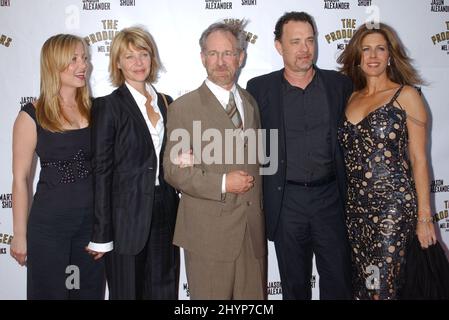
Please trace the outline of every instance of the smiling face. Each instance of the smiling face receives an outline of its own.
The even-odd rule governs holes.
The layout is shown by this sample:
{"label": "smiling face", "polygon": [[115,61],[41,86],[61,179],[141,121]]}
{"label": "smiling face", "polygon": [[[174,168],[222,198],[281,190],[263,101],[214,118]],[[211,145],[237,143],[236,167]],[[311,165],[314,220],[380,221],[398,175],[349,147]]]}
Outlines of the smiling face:
{"label": "smiling face", "polygon": [[86,52],[82,42],[77,42],[73,55],[69,64],[60,74],[61,84],[61,88],[78,88],[82,87],[86,85],[86,76],[88,68]]}
{"label": "smiling face", "polygon": [[236,76],[239,69],[243,62],[244,54],[242,50],[238,50],[237,40],[230,32],[220,31],[214,31],[206,38],[204,50],[201,53],[202,62],[208,74],[208,79],[214,83],[228,90],[230,90],[236,80]]}
{"label": "smiling face", "polygon": [[139,49],[131,45],[127,49],[123,50],[119,57],[118,66],[122,73],[126,81],[135,88],[145,82],[149,76],[151,69],[151,56],[149,52],[145,49]]}
{"label": "smiling face", "polygon": [[301,21],[294,21],[292,20],[285,24],[283,28],[282,36],[280,40],[275,41],[275,45],[277,50],[282,57],[284,62],[285,68],[293,72],[307,72],[312,68],[315,55],[315,37],[313,29],[309,23]]}
{"label": "smiling face", "polygon": [[388,65],[388,61],[390,56],[387,41],[383,35],[379,33],[372,33],[365,36],[361,43],[361,59],[360,66],[362,70],[367,77],[379,76],[385,73]]}

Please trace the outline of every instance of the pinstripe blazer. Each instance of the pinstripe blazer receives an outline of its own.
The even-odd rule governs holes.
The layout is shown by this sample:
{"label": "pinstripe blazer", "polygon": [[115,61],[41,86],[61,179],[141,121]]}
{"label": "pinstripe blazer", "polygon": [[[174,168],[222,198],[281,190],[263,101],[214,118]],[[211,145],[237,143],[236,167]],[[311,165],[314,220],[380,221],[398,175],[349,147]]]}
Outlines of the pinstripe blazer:
{"label": "pinstripe blazer", "polygon": [[[141,112],[126,85],[123,85],[108,95],[94,100],[92,110],[92,141],[94,189],[95,193],[94,212],[95,216],[92,242],[103,243],[114,241],[114,249],[120,254],[127,254],[134,255],[141,251],[145,244],[150,231],[157,164],[157,158],[150,133]],[[163,180],[164,172],[161,164],[159,173],[160,188],[164,188],[164,202],[167,206],[171,230],[173,230],[176,217],[177,206],[179,199],[174,189]],[[166,123],[167,111],[160,93],[158,93],[158,106]],[[165,146],[165,138],[161,151],[161,163]],[[169,103],[173,100],[169,97]]]}

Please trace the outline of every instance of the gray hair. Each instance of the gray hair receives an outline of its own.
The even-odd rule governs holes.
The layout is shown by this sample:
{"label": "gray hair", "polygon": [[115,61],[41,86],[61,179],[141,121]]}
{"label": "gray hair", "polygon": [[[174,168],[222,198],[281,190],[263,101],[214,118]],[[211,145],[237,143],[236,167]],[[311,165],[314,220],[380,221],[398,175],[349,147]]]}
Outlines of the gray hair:
{"label": "gray hair", "polygon": [[208,36],[214,32],[218,31],[231,33],[237,41],[237,48],[239,51],[243,51],[246,49],[247,43],[246,39],[246,35],[243,31],[244,26],[246,25],[246,21],[241,21],[240,23],[230,24],[225,23],[221,22],[214,23],[204,30],[199,40],[199,44],[203,53],[206,48],[206,40]]}

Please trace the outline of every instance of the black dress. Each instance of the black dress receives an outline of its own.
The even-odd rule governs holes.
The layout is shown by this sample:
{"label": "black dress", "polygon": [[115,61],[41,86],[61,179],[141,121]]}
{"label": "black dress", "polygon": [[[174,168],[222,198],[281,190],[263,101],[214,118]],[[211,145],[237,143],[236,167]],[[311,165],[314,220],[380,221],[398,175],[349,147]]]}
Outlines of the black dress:
{"label": "black dress", "polygon": [[94,261],[85,250],[91,236],[93,221],[93,190],[90,161],[90,127],[58,133],[53,133],[44,129],[37,124],[35,110],[33,104],[28,104],[21,109],[28,114],[36,123],[37,133],[36,153],[40,159],[41,170],[28,221],[27,236],[27,299],[104,299],[104,270],[102,261]]}
{"label": "black dress", "polygon": [[402,89],[402,85],[389,102],[373,111],[357,124],[353,124],[346,119],[339,129],[339,139],[344,151],[348,188],[346,207],[347,216],[346,221],[352,252],[354,298],[361,299],[397,299],[402,285],[402,269],[405,262],[405,250],[415,231],[417,206],[416,194],[408,157],[408,133],[406,123],[406,113],[402,108],[394,106],[394,102]]}

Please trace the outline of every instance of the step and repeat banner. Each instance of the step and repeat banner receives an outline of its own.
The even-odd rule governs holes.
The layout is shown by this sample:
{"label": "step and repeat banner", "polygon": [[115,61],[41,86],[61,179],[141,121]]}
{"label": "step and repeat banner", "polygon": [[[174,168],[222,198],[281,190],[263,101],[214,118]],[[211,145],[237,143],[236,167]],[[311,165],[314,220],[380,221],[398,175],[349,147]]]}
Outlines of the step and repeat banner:
{"label": "step and repeat banner", "polygon": [[[85,39],[89,46],[92,68],[90,83],[93,97],[109,94],[113,90],[108,77],[108,63],[111,40],[118,31],[128,26],[141,25],[148,29],[156,41],[164,68],[156,85],[157,89],[175,98],[198,87],[207,75],[201,63],[198,40],[203,30],[212,23],[221,20],[231,24],[238,23],[243,19],[248,20],[246,31],[248,46],[246,63],[239,78],[239,84],[244,87],[250,78],[282,68],[282,60],[274,47],[274,26],[278,18],[287,11],[305,11],[314,16],[318,27],[318,56],[317,65],[322,68],[337,69],[336,59],[347,44],[356,28],[367,21],[379,20],[390,25],[396,30],[422,76],[428,84],[421,88],[431,114],[431,135],[429,141],[432,168],[432,198],[440,237],[445,246],[449,246],[449,164],[449,0],[202,0],[0,0],[0,171],[0,299],[26,299],[26,269],[18,265],[9,255],[9,246],[13,236],[12,217],[12,127],[20,108],[28,102],[35,100],[39,93],[39,58],[41,46],[47,38],[58,33],[73,33]],[[269,266],[268,299],[282,299],[282,293],[274,246],[269,242]],[[179,299],[188,299],[189,293],[182,260]],[[311,281],[314,299],[319,299],[319,276],[315,268]]]}

